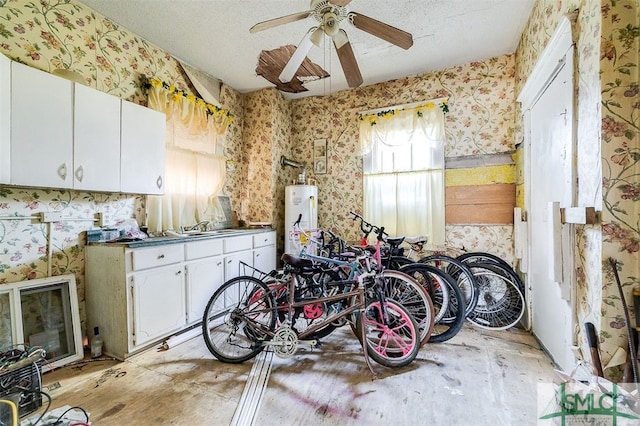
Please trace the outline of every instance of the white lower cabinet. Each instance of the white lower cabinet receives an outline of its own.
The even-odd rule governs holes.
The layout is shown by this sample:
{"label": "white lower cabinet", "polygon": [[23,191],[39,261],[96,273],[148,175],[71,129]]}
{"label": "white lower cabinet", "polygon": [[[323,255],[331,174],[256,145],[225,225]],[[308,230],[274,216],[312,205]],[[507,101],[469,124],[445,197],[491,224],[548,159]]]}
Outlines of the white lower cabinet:
{"label": "white lower cabinet", "polygon": [[266,274],[276,268],[276,249],[275,232],[270,232],[266,233],[257,234],[253,236],[253,267],[258,270]]}
{"label": "white lower cabinet", "polygon": [[185,277],[182,265],[178,264],[167,267],[155,269],[145,272],[133,274],[131,280],[133,322],[132,329],[132,343],[134,347],[144,345],[183,328],[186,323],[184,312],[185,300]]}
{"label": "white lower cabinet", "polygon": [[[104,354],[123,360],[179,331],[200,322],[206,305],[213,293],[227,280],[239,275],[246,268],[241,268],[241,261],[251,267],[257,258],[268,272],[275,266],[275,231],[269,231],[222,237],[178,241],[167,244],[130,247],[126,244],[89,244],[85,250],[87,331],[97,326],[104,341]],[[255,248],[257,235],[267,239],[260,248]]]}

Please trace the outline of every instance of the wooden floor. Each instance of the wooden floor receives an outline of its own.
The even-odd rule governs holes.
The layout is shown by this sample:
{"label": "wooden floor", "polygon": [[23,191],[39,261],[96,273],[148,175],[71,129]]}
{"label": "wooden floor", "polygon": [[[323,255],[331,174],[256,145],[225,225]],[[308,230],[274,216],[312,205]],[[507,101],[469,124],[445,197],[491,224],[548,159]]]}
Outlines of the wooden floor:
{"label": "wooden floor", "polygon": [[122,362],[112,361],[83,361],[43,375],[43,389],[53,397],[52,409],[66,405],[79,406],[88,412],[93,425],[277,425],[465,425],[523,425],[536,423],[536,391],[538,383],[549,383],[554,379],[553,365],[531,335],[521,330],[489,332],[466,326],[460,334],[446,343],[425,345],[412,365],[399,369],[388,369],[373,363],[379,377],[374,381],[365,363],[358,343],[346,328],[327,337],[319,350],[302,349],[291,358],[281,359],[267,353],[241,365],[224,364],[215,360],[199,337],[165,351],[153,349]]}

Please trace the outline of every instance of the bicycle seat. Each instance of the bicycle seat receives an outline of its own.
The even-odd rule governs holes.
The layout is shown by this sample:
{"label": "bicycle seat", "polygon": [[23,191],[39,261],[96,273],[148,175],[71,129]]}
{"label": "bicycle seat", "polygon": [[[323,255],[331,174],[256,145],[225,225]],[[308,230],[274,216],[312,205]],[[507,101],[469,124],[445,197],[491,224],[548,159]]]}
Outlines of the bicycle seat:
{"label": "bicycle seat", "polygon": [[412,244],[426,244],[428,241],[428,237],[424,236],[415,236],[413,237],[406,237],[406,239],[407,243]]}
{"label": "bicycle seat", "polygon": [[295,267],[303,268],[308,267],[306,268],[311,267],[313,266],[313,262],[311,260],[302,258],[285,253],[285,254],[282,255],[281,260],[285,263]]}
{"label": "bicycle seat", "polygon": [[404,235],[403,237],[398,237],[388,238],[387,237],[386,242],[393,247],[396,247],[400,245],[405,239]]}

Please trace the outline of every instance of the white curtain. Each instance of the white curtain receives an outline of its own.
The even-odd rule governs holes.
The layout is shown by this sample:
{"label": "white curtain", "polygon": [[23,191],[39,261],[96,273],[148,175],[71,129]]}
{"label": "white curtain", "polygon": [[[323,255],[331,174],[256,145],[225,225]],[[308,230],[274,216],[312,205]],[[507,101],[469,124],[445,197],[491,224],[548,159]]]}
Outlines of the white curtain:
{"label": "white curtain", "polygon": [[206,106],[182,95],[178,96],[173,91],[156,84],[149,89],[149,107],[162,111],[167,115],[167,139],[166,143],[165,192],[164,196],[149,196],[147,200],[147,218],[149,231],[154,232],[171,229],[178,230],[182,227],[196,224],[201,221],[218,222],[226,219],[217,198],[218,193],[222,189],[226,175],[226,160],[222,155],[224,144],[224,135],[228,122],[221,124],[220,115],[214,120],[206,111]]}
{"label": "white curtain", "polygon": [[360,146],[363,157],[364,214],[368,221],[383,226],[388,234],[394,236],[426,236],[431,246],[444,245],[444,115],[441,109],[432,102],[413,108],[389,111],[374,115],[363,115],[360,126]]}

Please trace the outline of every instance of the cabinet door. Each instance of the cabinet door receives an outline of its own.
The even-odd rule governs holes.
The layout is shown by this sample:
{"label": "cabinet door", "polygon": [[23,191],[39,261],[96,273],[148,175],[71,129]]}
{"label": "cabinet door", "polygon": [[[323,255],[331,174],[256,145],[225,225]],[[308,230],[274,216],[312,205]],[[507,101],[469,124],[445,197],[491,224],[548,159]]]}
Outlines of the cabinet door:
{"label": "cabinet door", "polygon": [[120,99],[109,94],[75,83],[74,99],[74,189],[119,192],[120,186]]}
{"label": "cabinet door", "polygon": [[10,92],[11,94],[11,61],[5,56],[0,53],[0,183],[10,184],[10,123],[11,101]]}
{"label": "cabinet door", "polygon": [[213,294],[224,282],[224,266],[222,257],[213,257],[187,263],[186,267],[187,275],[187,323],[190,325],[202,320],[206,305]]}
{"label": "cabinet door", "polygon": [[[249,251],[238,252],[238,253],[231,255],[225,257],[225,281],[235,277],[242,275],[252,275],[253,270],[251,268],[253,265],[253,253],[250,249]],[[249,268],[247,268],[243,265],[248,265]]]}
{"label": "cabinet door", "polygon": [[253,267],[257,269],[266,274],[275,269],[276,265],[276,250],[275,246],[266,246],[258,248],[253,251]]}
{"label": "cabinet door", "polygon": [[125,193],[148,194],[164,194],[164,177],[165,159],[166,119],[163,113],[126,101],[121,102],[121,191]]}
{"label": "cabinet door", "polygon": [[133,346],[140,346],[169,335],[173,332],[182,328],[185,324],[185,281],[182,266],[177,266],[161,268],[134,274],[132,280],[133,340]]}
{"label": "cabinet door", "polygon": [[72,173],[73,115],[73,83],[67,80],[13,61],[11,67],[12,88],[11,105],[11,183],[16,185],[37,186],[60,188],[71,188],[73,184]]}

